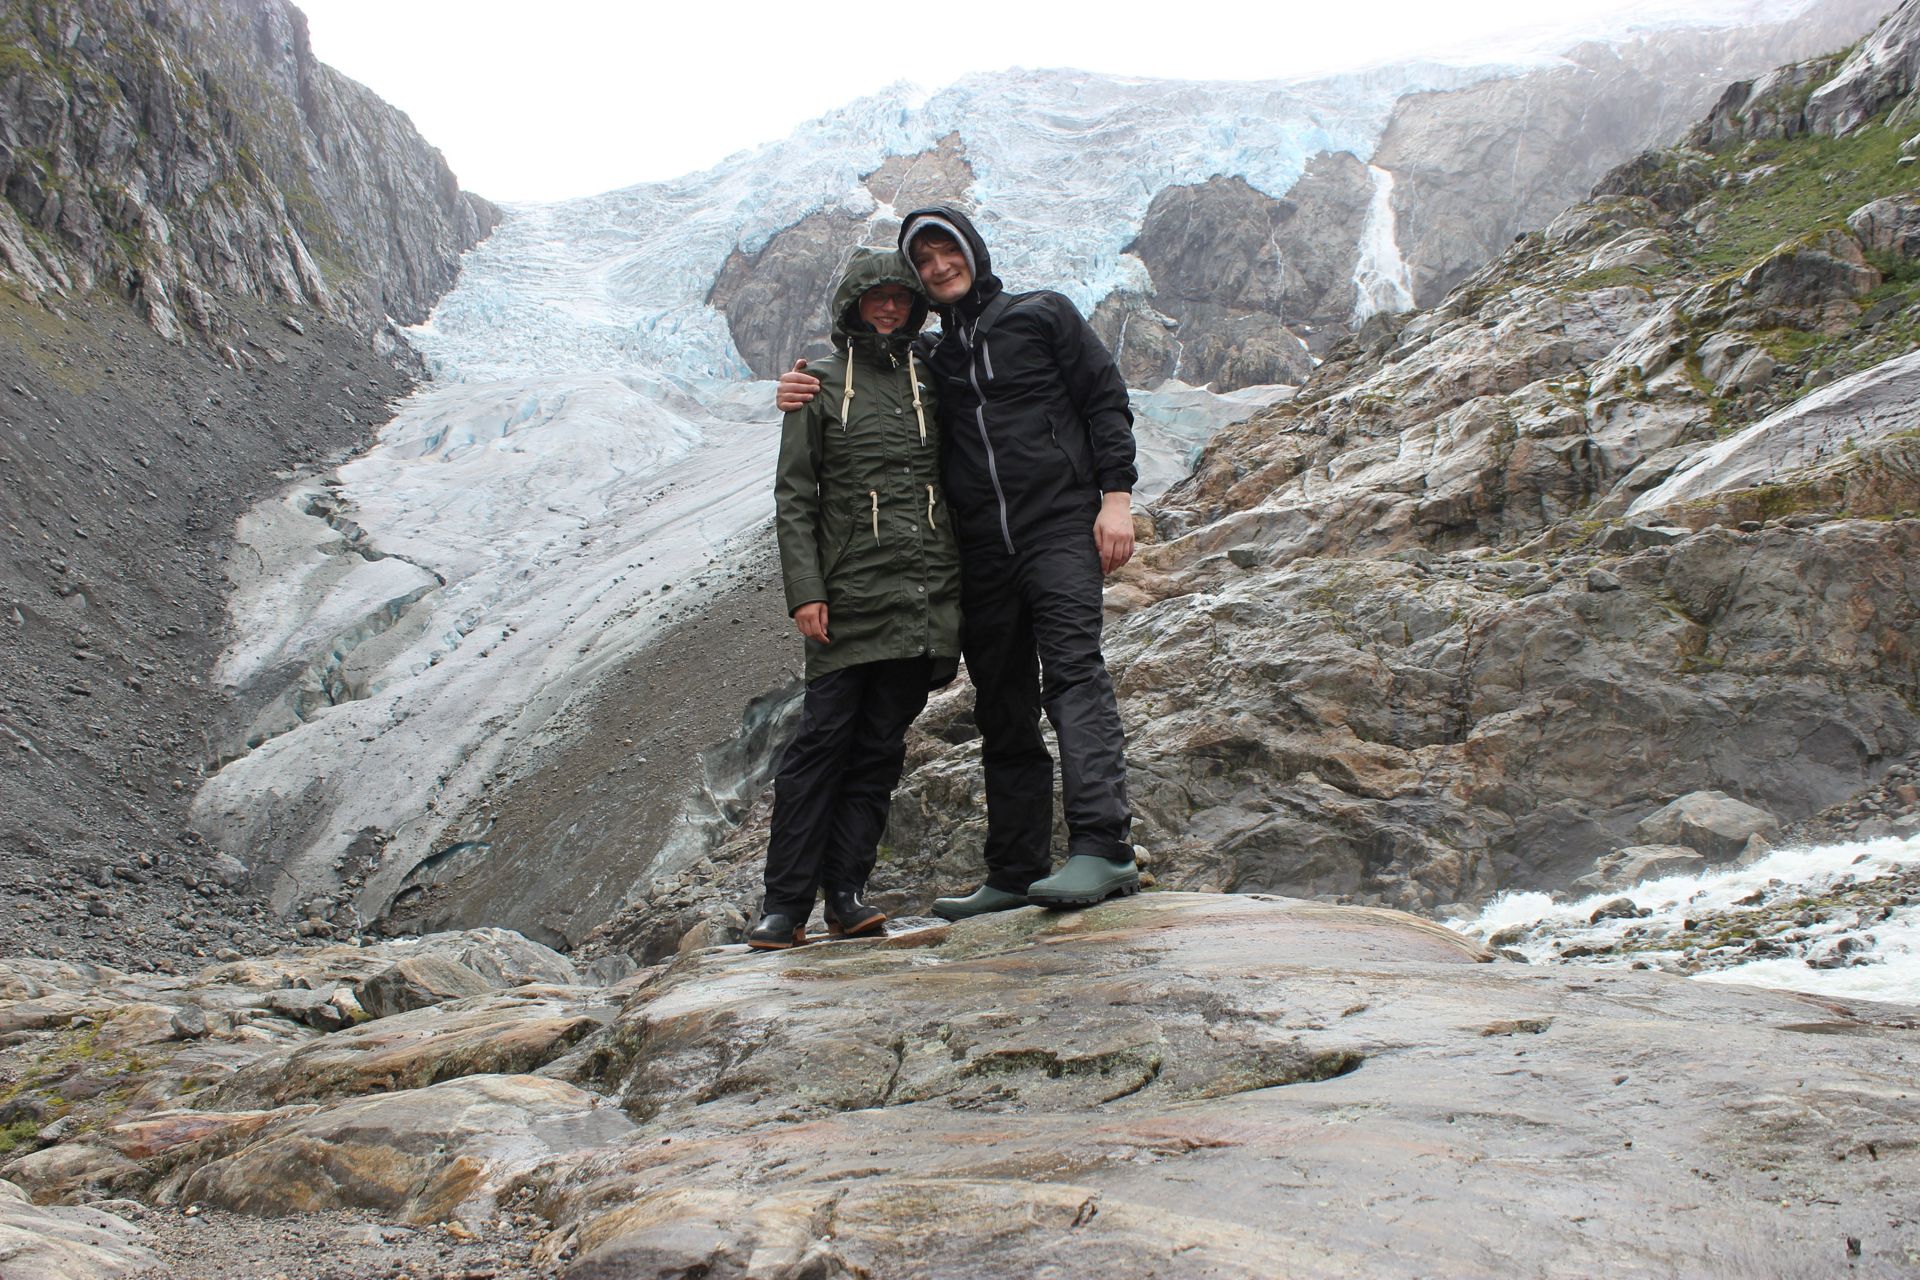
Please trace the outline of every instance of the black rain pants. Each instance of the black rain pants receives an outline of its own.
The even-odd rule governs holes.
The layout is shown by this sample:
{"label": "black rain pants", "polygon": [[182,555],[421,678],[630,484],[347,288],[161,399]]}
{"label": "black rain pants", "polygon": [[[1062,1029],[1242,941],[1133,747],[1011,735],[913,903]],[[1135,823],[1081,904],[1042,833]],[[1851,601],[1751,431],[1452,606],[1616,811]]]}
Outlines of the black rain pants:
{"label": "black rain pants", "polygon": [[976,691],[975,720],[981,732],[989,827],[984,853],[989,886],[1023,895],[1031,883],[1052,873],[1053,766],[1038,721],[1043,707],[1058,741],[1069,855],[1090,854],[1116,859],[1130,857],[1130,811],[1126,794],[1124,737],[1112,683],[1101,652],[1102,574],[1089,523],[1007,555],[1000,547],[966,548],[962,556],[963,654]]}
{"label": "black rain pants", "polygon": [[927,703],[932,659],[920,657],[863,663],[827,673],[807,683],[800,724],[786,750],[777,775],[765,880],[764,912],[782,912],[804,922],[821,888],[862,890],[875,865],[878,841],[885,828],[891,797],[903,770],[906,731]]}

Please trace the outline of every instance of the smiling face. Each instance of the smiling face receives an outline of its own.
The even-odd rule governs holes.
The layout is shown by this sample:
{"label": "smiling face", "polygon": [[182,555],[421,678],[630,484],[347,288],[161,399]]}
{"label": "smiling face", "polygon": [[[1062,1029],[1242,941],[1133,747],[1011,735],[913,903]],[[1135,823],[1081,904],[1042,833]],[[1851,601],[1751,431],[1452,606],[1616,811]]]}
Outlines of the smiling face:
{"label": "smiling face", "polygon": [[892,334],[905,323],[911,312],[913,299],[911,292],[906,287],[896,284],[882,284],[863,292],[858,301],[858,312],[860,319],[875,331],[882,334]]}
{"label": "smiling face", "polygon": [[910,260],[924,287],[935,303],[944,306],[950,305],[965,297],[973,285],[973,273],[963,249],[957,241],[937,230],[929,230],[914,237],[909,246]]}

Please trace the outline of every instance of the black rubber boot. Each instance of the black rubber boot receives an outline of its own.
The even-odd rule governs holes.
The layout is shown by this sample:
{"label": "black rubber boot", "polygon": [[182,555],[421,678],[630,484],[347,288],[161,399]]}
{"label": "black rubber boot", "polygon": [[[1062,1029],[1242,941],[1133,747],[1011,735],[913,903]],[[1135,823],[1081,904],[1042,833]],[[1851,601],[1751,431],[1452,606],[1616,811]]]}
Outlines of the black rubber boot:
{"label": "black rubber boot", "polygon": [[1090,906],[1112,896],[1133,894],[1139,891],[1139,876],[1134,859],[1112,860],[1095,855],[1074,855],[1053,875],[1036,882],[1029,887],[1028,896],[1036,904],[1049,907]]}
{"label": "black rubber boot", "polygon": [[874,936],[884,935],[887,915],[876,907],[858,901],[858,891],[829,889],[825,892],[823,913],[831,935],[837,937]]}
{"label": "black rubber boot", "polygon": [[962,897],[937,898],[932,905],[932,912],[941,918],[952,921],[1003,911],[1011,910],[1031,905],[1027,897],[998,889],[984,884],[972,893]]}
{"label": "black rubber boot", "polygon": [[781,912],[766,912],[747,937],[747,943],[750,948],[760,950],[782,950],[805,944],[807,940],[804,920],[797,920],[791,915]]}

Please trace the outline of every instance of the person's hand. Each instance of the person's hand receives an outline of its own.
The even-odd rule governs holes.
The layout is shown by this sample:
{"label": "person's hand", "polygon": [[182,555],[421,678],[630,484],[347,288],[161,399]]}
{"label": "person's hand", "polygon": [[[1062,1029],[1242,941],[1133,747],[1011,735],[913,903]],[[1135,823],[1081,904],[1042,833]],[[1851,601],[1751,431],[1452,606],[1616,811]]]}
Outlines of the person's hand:
{"label": "person's hand", "polygon": [[1104,494],[1100,511],[1094,523],[1094,534],[1103,574],[1110,574],[1128,562],[1136,548],[1129,493],[1122,491]]}
{"label": "person's hand", "polygon": [[776,405],[781,412],[791,412],[801,409],[818,393],[821,384],[817,378],[803,372],[807,366],[805,359],[797,359],[791,370],[781,375],[776,392]]}
{"label": "person's hand", "polygon": [[828,609],[827,604],[816,602],[800,606],[792,615],[800,632],[804,637],[824,645],[831,643],[827,630],[828,624]]}

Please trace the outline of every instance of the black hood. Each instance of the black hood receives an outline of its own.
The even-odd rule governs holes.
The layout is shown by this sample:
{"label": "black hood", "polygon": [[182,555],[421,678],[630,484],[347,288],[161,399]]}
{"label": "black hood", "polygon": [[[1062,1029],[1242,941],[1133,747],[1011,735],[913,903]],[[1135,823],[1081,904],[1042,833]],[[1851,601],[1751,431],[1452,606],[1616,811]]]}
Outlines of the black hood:
{"label": "black hood", "polygon": [[957,310],[965,316],[977,315],[1002,288],[1001,281],[993,274],[988,247],[966,214],[948,206],[929,206],[912,211],[903,218],[898,240],[900,252],[911,263],[910,242],[917,234],[937,229],[957,237],[973,269],[973,285],[968,294],[952,307],[939,307],[940,311]]}

